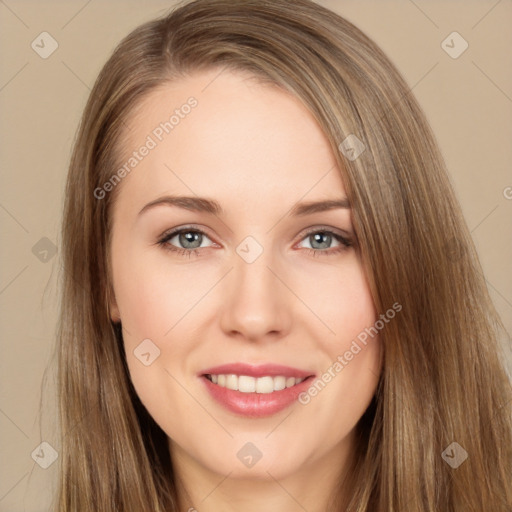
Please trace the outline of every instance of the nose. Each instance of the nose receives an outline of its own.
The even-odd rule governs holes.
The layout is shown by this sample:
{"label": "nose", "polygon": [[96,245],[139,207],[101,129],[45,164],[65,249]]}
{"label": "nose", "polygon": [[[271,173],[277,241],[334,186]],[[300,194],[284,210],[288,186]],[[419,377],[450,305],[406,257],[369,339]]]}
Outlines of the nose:
{"label": "nose", "polygon": [[226,335],[250,341],[277,340],[287,335],[291,329],[292,319],[293,295],[286,287],[281,280],[285,280],[273,263],[268,250],[263,252],[259,258],[250,264],[234,253],[234,267],[225,283],[223,306],[220,315],[220,326]]}

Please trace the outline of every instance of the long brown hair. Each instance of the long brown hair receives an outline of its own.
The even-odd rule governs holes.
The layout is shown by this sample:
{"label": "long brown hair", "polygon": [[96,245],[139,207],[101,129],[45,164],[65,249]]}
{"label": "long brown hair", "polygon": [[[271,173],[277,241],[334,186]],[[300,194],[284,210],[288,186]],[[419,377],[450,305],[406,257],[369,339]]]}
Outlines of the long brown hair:
{"label": "long brown hair", "polygon": [[[61,436],[60,479],[55,508],[62,512],[94,511],[167,512],[179,510],[175,478],[164,432],[158,427],[136,396],[126,365],[121,328],[109,320],[108,305],[112,294],[110,261],[111,209],[122,183],[99,200],[97,191],[121,165],[122,136],[128,114],[155,88],[198,70],[230,68],[249,72],[262,81],[293,93],[311,111],[331,144],[353,212],[353,221],[362,259],[377,311],[385,311],[398,301],[403,311],[381,332],[385,360],[374,401],[358,425],[360,437],[347,510],[360,512],[505,511],[512,510],[512,464],[511,385],[500,359],[498,336],[505,330],[488,295],[479,261],[429,124],[402,77],[375,43],[348,21],[310,0],[198,0],[184,3],[164,17],[139,26],[120,43],[99,74],[83,114],[70,162],[63,216],[63,285],[57,349]],[[349,136],[360,140],[365,150],[356,158],[348,157],[343,145]],[[467,451],[468,458],[455,469],[447,461],[454,449]],[[333,502],[333,511],[345,508]]]}

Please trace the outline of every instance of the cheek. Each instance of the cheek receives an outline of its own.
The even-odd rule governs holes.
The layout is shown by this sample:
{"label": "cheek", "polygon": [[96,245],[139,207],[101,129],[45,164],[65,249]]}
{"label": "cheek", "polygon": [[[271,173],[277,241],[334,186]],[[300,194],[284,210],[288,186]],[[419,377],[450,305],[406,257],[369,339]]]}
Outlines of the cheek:
{"label": "cheek", "polygon": [[[194,307],[214,281],[201,272],[201,279],[198,279],[198,272],[190,267],[169,264],[165,254],[159,254],[154,248],[150,251],[123,251],[123,258],[114,259],[114,289],[123,327],[123,337],[128,367],[133,384],[139,397],[155,419],[161,424],[167,419],[175,416],[176,407],[188,398],[183,396],[183,390],[173,378],[174,374],[181,383],[183,373],[187,373],[187,354],[196,346],[191,333],[194,323],[197,319],[197,311]],[[140,360],[141,354],[151,354],[146,358],[153,361],[147,366]],[[170,410],[170,404],[174,404],[174,409]]]}
{"label": "cheek", "polygon": [[152,248],[150,253],[143,251],[132,254],[128,253],[122,260],[118,259],[114,268],[114,286],[116,299],[123,325],[126,329],[132,341],[147,338],[163,339],[169,332],[191,310],[208,288],[210,282],[214,282],[213,278],[209,279],[208,269],[201,268],[201,279],[198,278],[198,272],[190,267],[170,264],[162,248],[162,254]]}
{"label": "cheek", "polygon": [[[344,262],[344,265],[339,267],[334,272],[332,267],[324,269],[324,275],[310,276],[303,293],[308,293],[308,302],[313,310],[324,325],[326,349],[333,357],[363,331],[375,323],[377,316],[372,296],[364,273],[361,265],[354,254]],[[317,322],[320,327],[323,326]]]}
{"label": "cheek", "polygon": [[375,391],[380,373],[382,358],[382,347],[379,338],[380,330],[375,328],[378,318],[368,283],[360,263],[353,259],[338,273],[331,272],[330,279],[323,279],[322,294],[318,291],[311,295],[315,302],[316,310],[331,332],[324,330],[328,334],[316,338],[325,355],[322,373],[318,376],[317,383],[309,389],[302,402],[322,417],[326,425],[330,424],[332,428],[327,430],[334,436],[339,432],[347,432],[352,428],[368,406]]}

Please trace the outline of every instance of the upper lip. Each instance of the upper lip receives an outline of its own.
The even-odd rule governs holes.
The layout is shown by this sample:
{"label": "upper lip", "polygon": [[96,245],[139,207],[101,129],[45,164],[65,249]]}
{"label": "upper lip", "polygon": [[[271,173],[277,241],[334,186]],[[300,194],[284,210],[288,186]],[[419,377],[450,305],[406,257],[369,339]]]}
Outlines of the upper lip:
{"label": "upper lip", "polygon": [[314,372],[277,364],[269,363],[254,365],[246,363],[236,362],[208,368],[200,372],[200,375],[227,375],[229,374],[251,376],[256,378],[266,376],[278,376],[304,378],[314,375]]}

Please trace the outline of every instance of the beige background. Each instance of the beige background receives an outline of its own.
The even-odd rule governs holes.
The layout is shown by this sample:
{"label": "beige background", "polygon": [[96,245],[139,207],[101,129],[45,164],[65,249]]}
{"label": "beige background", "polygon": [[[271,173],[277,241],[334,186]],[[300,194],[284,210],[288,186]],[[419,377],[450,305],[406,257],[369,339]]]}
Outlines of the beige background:
{"label": "beige background", "polygon": [[[59,450],[54,424],[54,367],[50,365],[58,307],[59,235],[64,182],[72,141],[83,106],[99,70],[118,41],[140,23],[159,15],[175,4],[171,1],[30,1],[0,0],[1,57],[0,62],[0,147],[1,163],[0,222],[2,237],[0,280],[1,321],[0,396],[0,511],[46,511],[55,482],[57,463],[43,470],[30,455],[43,440]],[[490,293],[509,333],[512,329],[512,187],[512,105],[512,73],[510,53],[512,46],[512,2],[508,1],[449,1],[403,0],[387,1],[324,0],[320,2],[348,18],[380,44],[404,75],[427,114],[447,162],[456,192],[481,258]],[[441,48],[441,42],[455,30],[469,43],[469,48],[455,60]],[[51,56],[44,60],[30,46],[42,31],[50,33],[60,46]],[[57,255],[41,262],[46,236],[57,248]],[[42,395],[42,427],[38,410]]]}

